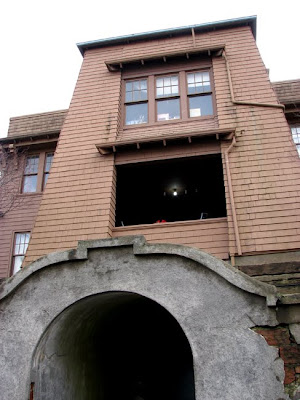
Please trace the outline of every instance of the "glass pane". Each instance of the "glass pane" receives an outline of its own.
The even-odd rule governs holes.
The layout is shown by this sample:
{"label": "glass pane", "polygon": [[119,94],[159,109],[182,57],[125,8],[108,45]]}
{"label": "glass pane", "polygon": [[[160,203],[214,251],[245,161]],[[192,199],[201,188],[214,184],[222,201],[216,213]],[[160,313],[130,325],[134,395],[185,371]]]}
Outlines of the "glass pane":
{"label": "glass pane", "polygon": [[187,82],[190,83],[194,83],[194,74],[189,73],[188,75],[187,73]]}
{"label": "glass pane", "polygon": [[294,143],[299,144],[300,144],[300,127],[294,127],[292,128],[291,129],[292,135]]}
{"label": "glass pane", "polygon": [[147,100],[147,81],[148,80],[144,79],[142,80],[138,80],[130,82],[126,82],[126,90],[125,101],[128,102],[135,102],[143,100]]}
{"label": "glass pane", "polygon": [[172,100],[166,100],[158,101],[157,104],[157,120],[159,121],[168,120],[179,119],[180,117],[180,104],[179,99],[174,99]]}
{"label": "glass pane", "polygon": [[141,100],[147,100],[147,90],[144,90],[144,88],[141,92]]}
{"label": "glass pane", "polygon": [[50,173],[45,173],[44,176],[43,189],[44,189],[47,183],[48,178],[49,174]]}
{"label": "glass pane", "polygon": [[163,93],[163,88],[157,88],[157,97],[159,97],[163,96],[164,92]]}
{"label": "glass pane", "polygon": [[146,89],[147,91],[147,80],[142,80],[141,79],[140,84],[141,89]]}
{"label": "glass pane", "polygon": [[25,170],[25,174],[34,174],[38,172],[38,168],[39,156],[37,155],[35,156],[33,156],[27,157],[26,162]]}
{"label": "glass pane", "polygon": [[24,255],[27,249],[30,237],[30,233],[16,233],[15,240],[14,256],[15,255]]}
{"label": "glass pane", "polygon": [[178,76],[174,75],[176,76],[170,76],[158,78],[156,80],[156,97],[167,97],[174,96],[179,94],[178,89]]}
{"label": "glass pane", "polygon": [[133,84],[133,90],[139,90],[140,88],[140,81],[134,81]]}
{"label": "glass pane", "polygon": [[126,108],[126,125],[139,124],[148,122],[148,105],[147,103],[143,103],[141,104],[127,105]]}
{"label": "glass pane", "polygon": [[158,88],[159,87],[163,87],[163,78],[157,78],[156,83],[156,87]]}
{"label": "glass pane", "polygon": [[197,82],[202,82],[202,74],[200,73],[195,73],[194,76],[194,81]]}
{"label": "glass pane", "polygon": [[37,188],[37,175],[33,175],[29,176],[24,176],[23,185],[23,193],[27,193],[36,192]]}
{"label": "glass pane", "polygon": [[170,77],[166,77],[165,79],[164,77],[164,86],[170,86],[171,85],[171,81]]}
{"label": "glass pane", "polygon": [[203,75],[203,81],[207,81],[210,82],[209,72],[208,74],[208,72],[204,72]]}
{"label": "glass pane", "polygon": [[49,172],[50,170],[54,155],[53,153],[48,153],[46,156],[45,171],[45,172]]}
{"label": "glass pane", "polygon": [[140,91],[133,91],[133,101],[139,101],[140,99]]}
{"label": "glass pane", "polygon": [[208,72],[198,72],[194,73],[188,73],[187,75],[188,89],[188,94],[202,93],[211,91],[210,81],[209,74]]}
{"label": "glass pane", "polygon": [[179,94],[178,87],[179,86],[172,86],[172,94],[174,95],[178,95]]}
{"label": "glass pane", "polygon": [[213,115],[212,99],[212,95],[206,95],[204,96],[200,96],[190,97],[189,99],[189,103],[190,117],[195,117],[209,115]]}
{"label": "glass pane", "polygon": [[22,263],[24,258],[24,256],[16,256],[15,258],[14,256],[13,263],[13,274],[17,273],[21,268]]}
{"label": "glass pane", "polygon": [[132,92],[126,92],[125,101],[127,102],[131,102],[132,100]]}

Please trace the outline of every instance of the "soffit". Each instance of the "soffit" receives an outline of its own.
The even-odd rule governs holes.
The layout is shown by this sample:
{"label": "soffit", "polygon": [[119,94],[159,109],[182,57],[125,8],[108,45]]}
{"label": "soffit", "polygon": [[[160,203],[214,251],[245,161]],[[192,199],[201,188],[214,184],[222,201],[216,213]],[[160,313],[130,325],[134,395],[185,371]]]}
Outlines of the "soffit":
{"label": "soffit", "polygon": [[135,149],[139,150],[143,148],[143,145],[156,144],[161,144],[162,146],[166,146],[168,142],[173,142],[183,140],[187,143],[192,143],[194,139],[198,138],[211,137],[215,137],[217,141],[221,137],[219,136],[226,137],[234,133],[236,128],[230,127],[225,129],[212,129],[205,131],[193,131],[185,132],[181,134],[164,135],[158,136],[144,137],[140,139],[124,140],[119,140],[107,143],[101,143],[95,145],[100,154],[105,155],[117,152],[118,150],[122,150],[126,149],[130,150]]}

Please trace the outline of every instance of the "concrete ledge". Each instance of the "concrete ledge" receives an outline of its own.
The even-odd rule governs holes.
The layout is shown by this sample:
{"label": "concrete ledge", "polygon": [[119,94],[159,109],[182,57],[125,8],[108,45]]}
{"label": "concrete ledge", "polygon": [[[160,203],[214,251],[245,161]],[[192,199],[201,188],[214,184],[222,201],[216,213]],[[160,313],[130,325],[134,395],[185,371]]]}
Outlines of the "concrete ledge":
{"label": "concrete ledge", "polygon": [[170,244],[148,244],[143,236],[138,235],[136,236],[127,236],[118,238],[87,241],[79,241],[77,249],[73,249],[61,252],[51,253],[37,260],[20,271],[0,285],[0,300],[5,298],[15,290],[27,279],[33,274],[41,269],[50,267],[64,262],[84,260],[88,258],[88,249],[107,248],[125,246],[132,246],[134,255],[140,256],[154,254],[169,255],[173,255],[186,258],[194,261],[200,264],[199,267],[205,267],[217,274],[235,286],[244,291],[258,295],[266,298],[267,306],[275,306],[279,297],[276,287],[256,280],[241,272],[229,264],[222,261],[200,250],[186,246]]}

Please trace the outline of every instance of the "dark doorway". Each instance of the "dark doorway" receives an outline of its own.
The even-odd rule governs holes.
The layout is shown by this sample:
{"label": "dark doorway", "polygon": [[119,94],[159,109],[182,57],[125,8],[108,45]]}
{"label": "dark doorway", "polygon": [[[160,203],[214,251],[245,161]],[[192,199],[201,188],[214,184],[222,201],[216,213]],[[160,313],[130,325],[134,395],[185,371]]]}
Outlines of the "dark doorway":
{"label": "dark doorway", "polygon": [[121,292],[114,292],[91,297],[74,305],[60,316],[40,344],[35,357],[37,376],[35,399],[94,400],[195,400],[192,352],[187,339],[179,324],[169,312],[155,302],[137,294]]}
{"label": "dark doorway", "polygon": [[170,222],[222,217],[226,216],[225,190],[224,185],[221,154],[207,156],[183,158],[153,162],[124,165],[117,166],[116,226],[121,226],[145,224],[152,224],[158,221]]}

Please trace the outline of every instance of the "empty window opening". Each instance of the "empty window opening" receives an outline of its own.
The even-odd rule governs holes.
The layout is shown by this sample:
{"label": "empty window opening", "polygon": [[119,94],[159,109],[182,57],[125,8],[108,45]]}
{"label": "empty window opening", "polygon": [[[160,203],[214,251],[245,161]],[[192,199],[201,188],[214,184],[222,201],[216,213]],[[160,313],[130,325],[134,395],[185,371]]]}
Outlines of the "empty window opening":
{"label": "empty window opening", "polygon": [[140,163],[117,166],[116,226],[121,226],[145,224],[151,224],[159,222],[171,222],[226,217],[226,207],[221,154],[207,156],[176,159],[145,163]]}

